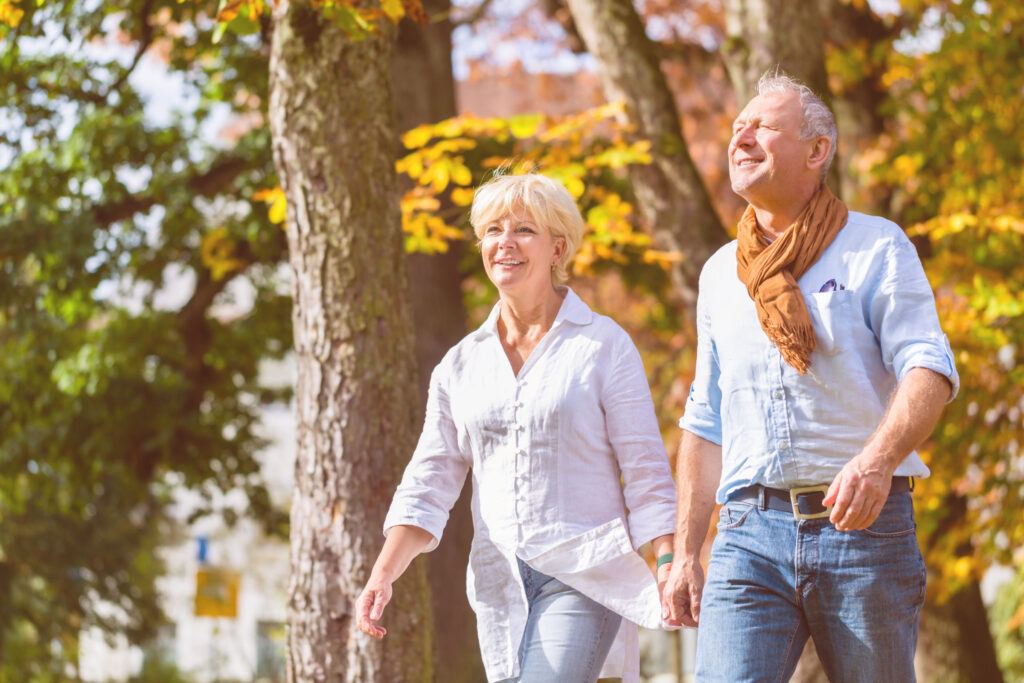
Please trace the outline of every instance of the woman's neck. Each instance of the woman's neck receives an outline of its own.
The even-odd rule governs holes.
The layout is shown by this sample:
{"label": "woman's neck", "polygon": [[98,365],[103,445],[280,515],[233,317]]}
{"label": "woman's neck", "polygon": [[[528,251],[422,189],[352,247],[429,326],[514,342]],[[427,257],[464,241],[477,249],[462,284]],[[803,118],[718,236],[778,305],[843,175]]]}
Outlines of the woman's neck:
{"label": "woman's neck", "polygon": [[563,302],[566,290],[559,291],[552,287],[544,289],[540,296],[536,293],[520,296],[504,291],[501,296],[502,306],[498,321],[504,329],[503,337],[510,340],[542,336],[551,328]]}

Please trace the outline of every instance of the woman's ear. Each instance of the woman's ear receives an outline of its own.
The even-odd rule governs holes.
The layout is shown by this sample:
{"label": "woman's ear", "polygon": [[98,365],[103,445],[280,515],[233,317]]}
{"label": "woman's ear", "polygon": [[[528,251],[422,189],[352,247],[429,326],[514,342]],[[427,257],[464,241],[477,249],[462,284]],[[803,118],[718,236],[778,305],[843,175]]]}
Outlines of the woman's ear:
{"label": "woman's ear", "polygon": [[560,262],[564,256],[567,247],[565,237],[560,236],[555,239],[555,245],[554,243],[555,250],[551,265],[553,266]]}

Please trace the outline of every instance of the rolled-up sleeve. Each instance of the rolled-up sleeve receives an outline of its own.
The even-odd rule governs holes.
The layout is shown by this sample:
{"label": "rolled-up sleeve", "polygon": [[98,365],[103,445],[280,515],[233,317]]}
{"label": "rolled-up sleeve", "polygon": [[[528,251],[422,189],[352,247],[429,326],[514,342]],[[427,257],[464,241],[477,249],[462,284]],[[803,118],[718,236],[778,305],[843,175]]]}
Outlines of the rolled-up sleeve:
{"label": "rolled-up sleeve", "polygon": [[626,333],[616,346],[614,364],[605,384],[601,403],[604,408],[607,433],[623,478],[625,503],[629,511],[628,523],[630,537],[635,549],[659,536],[673,533],[675,526],[675,491],[667,456],[658,426],[649,386],[640,355],[630,339]]}
{"label": "rolled-up sleeve", "polygon": [[447,387],[448,374],[444,361],[433,370],[430,382],[424,425],[419,441],[393,499],[384,523],[384,535],[396,525],[410,525],[425,529],[434,538],[424,552],[432,550],[439,544],[451,508],[459,496],[472,460],[462,454],[458,446],[456,426],[452,418]]}
{"label": "rolled-up sleeve", "polygon": [[710,327],[709,292],[710,283],[704,281],[709,278],[707,265],[700,276],[697,309],[697,324],[698,338],[694,378],[689,393],[683,416],[678,423],[680,427],[708,441],[721,445],[723,440],[721,413],[720,365]]}
{"label": "rolled-up sleeve", "polygon": [[902,381],[910,369],[917,367],[929,369],[947,377],[952,387],[949,401],[955,397],[959,388],[959,379],[950,345],[940,326],[933,293],[915,249],[907,237],[900,233],[894,240],[881,285],[876,289],[870,304],[870,317],[872,328],[878,338],[883,361],[898,381]]}

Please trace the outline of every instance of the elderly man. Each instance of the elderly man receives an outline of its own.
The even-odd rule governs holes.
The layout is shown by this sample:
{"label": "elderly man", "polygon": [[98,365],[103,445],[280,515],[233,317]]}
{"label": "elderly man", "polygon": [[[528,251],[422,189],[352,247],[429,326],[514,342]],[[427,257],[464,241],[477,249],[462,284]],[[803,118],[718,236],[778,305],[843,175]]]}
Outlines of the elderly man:
{"label": "elderly man", "polygon": [[[925,589],[925,566],[917,545],[911,495],[914,480],[930,473],[914,450],[932,430],[944,404],[956,394],[959,380],[948,343],[939,325],[933,295],[914,248],[898,226],[887,220],[849,211],[824,183],[837,141],[833,113],[805,86],[777,72],[761,77],[756,95],[737,117],[728,151],[731,187],[750,203],[738,226],[737,239],[708,259],[699,281],[697,367],[684,415],[677,470],[679,495],[675,555],[665,593],[671,619],[698,628],[697,681],[785,681],[791,676],[808,637],[812,638],[831,681],[897,682],[914,680],[913,659]],[[723,505],[705,583],[699,556],[716,500]]]}

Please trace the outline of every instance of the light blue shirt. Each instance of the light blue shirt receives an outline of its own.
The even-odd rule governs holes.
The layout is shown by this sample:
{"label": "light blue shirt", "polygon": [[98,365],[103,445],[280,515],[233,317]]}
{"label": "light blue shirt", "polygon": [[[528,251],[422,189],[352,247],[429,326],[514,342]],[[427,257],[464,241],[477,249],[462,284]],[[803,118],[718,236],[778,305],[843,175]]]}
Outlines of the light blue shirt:
{"label": "light blue shirt", "polygon": [[[880,424],[892,392],[910,369],[921,366],[946,376],[952,384],[951,400],[960,384],[947,338],[941,330],[932,291],[914,247],[897,225],[881,218],[850,212],[847,223],[815,263],[799,280],[818,339],[807,375],[801,375],[785,361],[759,325],[755,305],[736,273],[736,241],[726,244],[707,261],[701,274],[697,309],[698,343],[695,376],[680,427],[722,446],[722,476],[716,499],[724,503],[735,490],[754,484],[784,489],[830,483],[842,466],[858,453]],[[899,465],[894,474],[925,478],[930,471],[915,451]]]}

